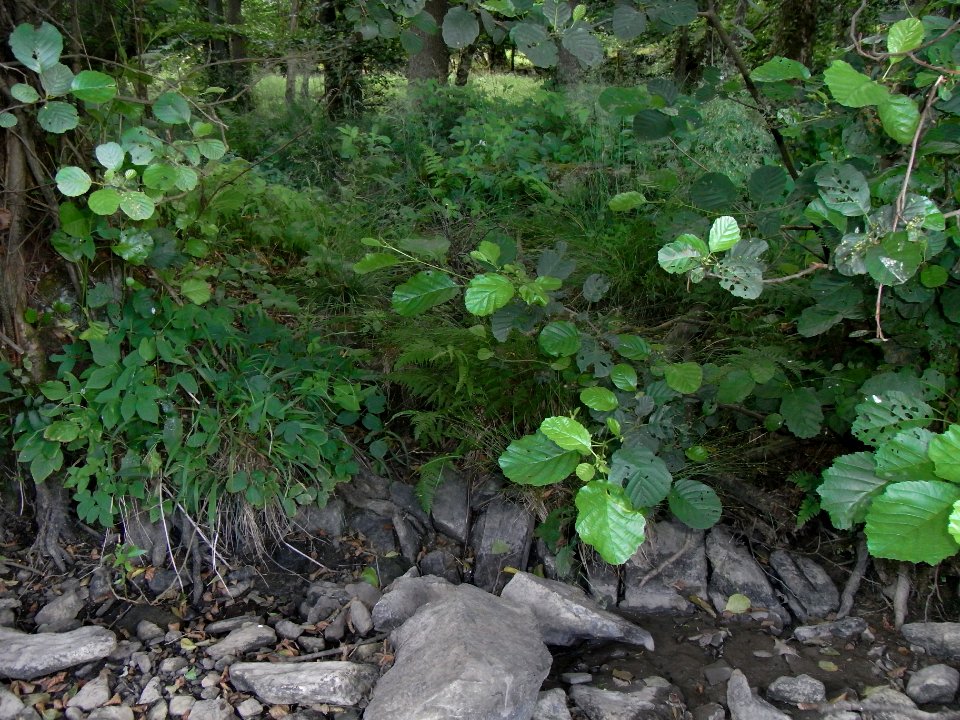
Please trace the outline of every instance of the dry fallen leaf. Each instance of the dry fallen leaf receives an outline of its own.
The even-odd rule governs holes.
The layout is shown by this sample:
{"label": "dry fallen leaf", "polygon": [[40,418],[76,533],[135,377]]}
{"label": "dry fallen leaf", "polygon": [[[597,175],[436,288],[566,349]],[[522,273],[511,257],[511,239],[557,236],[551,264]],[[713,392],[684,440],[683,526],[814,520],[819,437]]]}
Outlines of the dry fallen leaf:
{"label": "dry fallen leaf", "polygon": [[800,656],[796,649],[789,646],[787,641],[774,638],[774,645],[773,652],[782,657],[789,656],[800,658]]}
{"label": "dry fallen leaf", "polygon": [[822,660],[818,662],[818,666],[823,670],[829,672],[837,672],[839,669],[837,665],[831,661],[826,660]]}

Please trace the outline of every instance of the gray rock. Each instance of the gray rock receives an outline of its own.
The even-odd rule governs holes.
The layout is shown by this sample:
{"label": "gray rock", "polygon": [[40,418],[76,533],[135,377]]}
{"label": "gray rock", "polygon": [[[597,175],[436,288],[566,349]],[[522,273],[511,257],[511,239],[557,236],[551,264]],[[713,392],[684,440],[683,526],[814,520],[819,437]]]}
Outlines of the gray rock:
{"label": "gray rock", "polygon": [[560,675],[561,681],[570,685],[587,684],[592,682],[593,678],[592,674],[585,672],[565,672]]}
{"label": "gray rock", "polygon": [[840,620],[798,627],[794,629],[794,637],[803,644],[823,644],[834,640],[847,641],[858,637],[867,630],[868,625],[864,619],[857,617],[848,617]]}
{"label": "gray rock", "polygon": [[723,706],[717,703],[708,703],[698,707],[691,711],[693,720],[726,720],[726,711]]}
{"label": "gray rock", "polygon": [[[591,552],[585,557],[584,566],[586,573],[587,588],[592,598],[597,602],[599,606],[605,609],[617,606],[620,593],[620,575],[617,569],[603,561],[596,553]],[[556,579],[555,572],[552,577],[548,572],[547,576]]]}
{"label": "gray rock", "polygon": [[727,686],[727,703],[732,720],[790,720],[790,716],[780,711],[764,700],[754,695],[744,674],[737,668],[732,674]]}
{"label": "gray rock", "polygon": [[937,623],[929,622],[927,623],[908,623],[903,625],[901,631],[903,635],[911,644],[919,646],[931,655],[950,660],[960,660],[960,623],[950,622]]}
{"label": "gray rock", "polygon": [[78,708],[73,708],[67,707],[63,713],[63,717],[67,720],[85,720],[86,715],[83,711]]}
{"label": "gray rock", "polygon": [[263,711],[263,705],[253,698],[248,698],[235,707],[238,715],[245,720],[256,717]]}
{"label": "gray rock", "polygon": [[570,645],[581,640],[615,640],[644,647],[653,651],[653,638],[647,631],[612,613],[602,609],[580,589],[557,581],[541,578],[525,572],[517,572],[503,590],[500,596],[530,609],[536,617],[544,642],[549,645]]}
{"label": "gray rock", "polygon": [[862,713],[863,717],[868,717],[872,720],[906,720],[904,713],[899,712],[893,708],[902,707],[914,711],[909,715],[910,720],[922,720],[926,717],[935,720],[936,715],[916,711],[916,704],[907,696],[893,688],[883,687],[867,693],[866,697],[861,701]]}
{"label": "gray rock", "polygon": [[460,562],[456,556],[446,550],[436,549],[425,554],[421,559],[419,565],[421,576],[433,575],[443,578],[453,584],[461,583]]}
{"label": "gray rock", "polygon": [[415,524],[419,525],[421,530],[427,529],[430,524],[430,516],[424,511],[418,498],[414,487],[406,483],[398,481],[394,481],[389,488],[390,500],[403,510],[406,514],[414,519]]}
{"label": "gray rock", "polygon": [[554,689],[540,692],[537,701],[531,720],[571,720],[571,716],[568,708],[566,694],[562,689],[556,688]]}
{"label": "gray rock", "polygon": [[181,717],[191,710],[196,701],[192,696],[186,695],[174,695],[169,702],[169,714],[173,717]]}
{"label": "gray rock", "polygon": [[165,720],[168,716],[168,707],[166,703],[161,701],[154,704],[148,711],[146,716],[147,720]]}
{"label": "gray rock", "polygon": [[188,663],[185,657],[178,656],[173,657],[164,658],[159,665],[159,672],[169,675],[172,675],[187,667]]}
{"label": "gray rock", "polygon": [[486,720],[529,720],[535,708],[540,687],[549,671],[552,659],[537,630],[535,619],[529,610],[468,585],[458,585],[444,597],[425,606],[391,636],[397,653],[395,663],[377,684],[364,716],[365,720],[458,720],[462,718],[482,718]]}
{"label": "gray rock", "polygon": [[89,598],[91,602],[99,603],[110,598],[114,597],[113,577],[114,571],[110,568],[104,566],[100,566],[91,573],[90,582],[88,586]]}
{"label": "gray rock", "polygon": [[27,634],[6,628],[0,628],[0,677],[29,680],[82,664],[100,660],[108,656],[117,646],[116,636],[110,631],[98,626],[87,626],[63,633],[47,633]]}
{"label": "gray rock", "polygon": [[205,626],[205,632],[212,635],[227,634],[245,625],[258,624],[262,623],[262,617],[257,615],[244,615],[212,622]]}
{"label": "gray rock", "polygon": [[[691,595],[707,597],[707,562],[703,532],[689,528],[678,521],[654,523],[643,545],[627,563],[624,569],[624,597],[620,604],[621,608],[647,613],[692,613],[695,606],[686,598]],[[661,571],[655,575],[650,574],[661,567]]]}
{"label": "gray rock", "polygon": [[359,599],[369,609],[373,608],[382,596],[382,592],[376,587],[367,582],[360,582],[347,584],[344,589],[349,599]]}
{"label": "gray rock", "polygon": [[638,691],[624,692],[605,690],[585,685],[577,685],[570,688],[570,696],[578,708],[591,720],[636,720],[640,718],[647,720],[671,720],[682,715],[683,708],[678,691],[670,686],[659,685],[645,686]]}
{"label": "gray rock", "polygon": [[339,642],[343,639],[346,633],[346,620],[347,614],[345,611],[340,613],[324,628],[323,633],[325,641],[329,643]]}
{"label": "gray rock", "polygon": [[388,587],[387,591],[374,607],[372,615],[376,629],[381,632],[392,630],[400,626],[423,606],[454,592],[456,587],[442,578],[433,576],[419,577],[404,576],[397,579]]}
{"label": "gray rock", "polygon": [[136,629],[136,633],[137,637],[142,643],[149,644],[154,641],[159,641],[165,636],[165,631],[156,624],[148,620],[144,619],[139,622]]}
{"label": "gray rock", "polygon": [[57,632],[76,622],[76,617],[83,608],[86,602],[87,593],[86,589],[72,589],[65,592],[48,603],[35,614],[35,622],[41,632]]}
{"label": "gray rock", "polygon": [[189,587],[189,580],[187,576],[178,575],[176,570],[169,568],[159,568],[147,579],[147,585],[150,591],[155,595],[160,595],[170,590],[175,587],[179,590],[182,582],[184,587]]}
{"label": "gray rock", "polygon": [[782,676],[773,681],[767,688],[767,697],[772,700],[795,705],[807,703],[822,703],[826,701],[826,691],[824,683],[806,674],[795,676]]}
{"label": "gray rock", "polygon": [[345,522],[345,505],[340,499],[330,499],[322,509],[315,506],[300,506],[291,524],[309,535],[321,535],[333,538],[338,538],[344,534]]}
{"label": "gray rock", "polygon": [[67,707],[75,707],[83,711],[88,712],[104,705],[109,701],[112,695],[108,679],[106,676],[102,675],[85,684],[76,695],[71,698],[67,703]]}
{"label": "gray rock", "polygon": [[356,705],[369,693],[378,676],[378,671],[374,666],[349,662],[331,661],[327,662],[284,663],[236,663],[230,669],[230,681],[237,690],[254,693],[260,701],[270,704],[300,704],[313,705],[325,703],[346,706]]}
{"label": "gray rock", "polygon": [[804,622],[817,618],[823,618],[835,611],[839,605],[839,590],[821,566],[808,557],[776,549],[770,554],[769,563],[778,576],[783,586],[788,605],[798,619]]}
{"label": "gray rock", "polygon": [[190,712],[190,720],[228,720],[235,717],[234,709],[227,701],[221,698],[204,699],[195,703]]}
{"label": "gray rock", "polygon": [[134,714],[132,708],[121,705],[117,706],[102,707],[93,711],[87,716],[87,720],[134,720]]}
{"label": "gray rock", "polygon": [[522,570],[527,567],[534,523],[533,515],[523,508],[500,497],[490,502],[472,527],[470,543],[474,553],[473,581],[478,587],[491,592],[498,592],[510,577],[502,571],[508,566]]}
{"label": "gray rock", "polygon": [[303,634],[304,630],[303,626],[285,619],[281,619],[275,624],[275,629],[279,637],[286,639],[295,640]]}
{"label": "gray rock", "polygon": [[[366,546],[374,553],[378,555],[385,555],[399,551],[397,540],[392,522],[392,513],[386,517],[372,510],[360,509],[354,509],[348,515],[348,526],[351,530],[359,533],[363,536]],[[394,503],[389,503],[390,508],[395,509]]]}
{"label": "gray rock", "polygon": [[434,527],[440,532],[461,543],[467,543],[469,516],[469,482],[462,475],[446,465],[443,470],[432,502],[431,511]]}
{"label": "gray rock", "polygon": [[935,703],[946,704],[952,702],[960,685],[960,672],[955,668],[942,664],[935,664],[923,668],[912,674],[906,686],[906,694],[915,702],[922,705]]}
{"label": "gray rock", "polygon": [[297,641],[301,648],[310,653],[322,651],[326,649],[326,643],[325,639],[321,637],[301,636]]}
{"label": "gray rock", "polygon": [[359,599],[352,599],[348,607],[350,618],[350,622],[357,634],[362,637],[367,635],[373,630],[374,626],[373,620],[370,612],[364,604]]}
{"label": "gray rock", "polygon": [[207,655],[215,659],[227,656],[239,656],[248,651],[258,648],[275,644],[277,640],[276,632],[267,625],[251,624],[233,630],[221,641],[206,648]]}
{"label": "gray rock", "polygon": [[709,598],[720,613],[725,609],[729,596],[738,593],[742,594],[749,598],[753,607],[766,609],[774,613],[785,623],[790,622],[790,615],[777,599],[763,570],[746,549],[734,541],[730,533],[723,527],[715,526],[708,534],[706,540],[706,553],[712,569],[708,587]]}
{"label": "gray rock", "polygon": [[137,705],[152,705],[162,699],[161,686],[159,677],[153,677],[148,680],[140,694],[137,701]]}
{"label": "gray rock", "polygon": [[26,707],[17,695],[0,686],[0,720],[13,720]]}
{"label": "gray rock", "polygon": [[709,686],[717,685],[729,681],[733,671],[733,669],[726,660],[722,658],[706,666],[701,670],[706,681]]}
{"label": "gray rock", "polygon": [[420,551],[420,535],[415,528],[412,522],[406,519],[406,516],[400,512],[396,512],[392,519],[393,526],[400,548],[402,556],[411,563],[415,563]]}

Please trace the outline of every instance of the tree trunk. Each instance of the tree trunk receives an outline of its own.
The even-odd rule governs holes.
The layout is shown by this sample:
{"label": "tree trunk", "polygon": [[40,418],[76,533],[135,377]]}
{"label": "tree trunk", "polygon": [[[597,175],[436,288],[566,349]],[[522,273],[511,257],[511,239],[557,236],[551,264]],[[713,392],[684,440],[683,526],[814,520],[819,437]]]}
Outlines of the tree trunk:
{"label": "tree trunk", "polygon": [[477,49],[475,44],[472,44],[460,51],[457,68],[455,76],[455,82],[456,86],[461,87],[466,86],[473,63],[475,54]]}
{"label": "tree trunk", "polygon": [[781,4],[777,29],[776,48],[779,55],[801,62],[809,67],[812,62],[817,31],[820,6],[819,0],[784,0]]}
{"label": "tree trunk", "polygon": [[348,29],[342,16],[346,0],[332,0],[324,5],[322,12],[323,20],[334,36],[339,35],[344,39],[339,47],[329,47],[325,49],[323,60],[324,80],[324,99],[328,116],[332,119],[337,119],[358,113],[363,107],[363,75],[364,53],[352,29]]}
{"label": "tree trunk", "polygon": [[[296,84],[299,68],[299,61],[295,56],[296,52],[291,52],[288,56],[286,68],[285,101],[288,109],[292,108],[295,102]],[[300,0],[291,0],[290,15],[288,25],[288,30],[292,41],[296,33],[298,28],[300,5]]]}
{"label": "tree trunk", "polygon": [[[561,45],[559,48],[559,56],[554,76],[557,84],[561,87],[571,87],[579,83],[583,76],[583,71],[578,59]],[[567,0],[571,14],[576,3],[572,0]]]}
{"label": "tree trunk", "polygon": [[229,83],[227,87],[229,97],[236,97],[236,102],[239,108],[246,109],[251,106],[250,87],[250,65],[246,62],[247,58],[246,39],[242,31],[243,22],[242,7],[242,0],[227,0],[225,18],[227,26],[231,29],[228,41],[229,63]]}
{"label": "tree trunk", "polygon": [[[413,30],[423,40],[423,49],[409,58],[406,69],[406,78],[412,82],[433,79],[442,84],[446,84],[448,80],[450,57],[450,52],[439,30],[433,35],[428,34],[418,29]],[[427,0],[425,9],[436,21],[439,26],[443,21],[444,17],[450,6],[449,0]]]}

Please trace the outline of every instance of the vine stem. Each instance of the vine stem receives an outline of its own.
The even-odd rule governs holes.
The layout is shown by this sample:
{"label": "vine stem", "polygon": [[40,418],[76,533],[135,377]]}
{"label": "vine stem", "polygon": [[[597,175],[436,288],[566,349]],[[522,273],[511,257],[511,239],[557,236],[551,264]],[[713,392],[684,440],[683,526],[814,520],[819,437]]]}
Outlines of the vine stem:
{"label": "vine stem", "polygon": [[826,263],[816,262],[810,265],[805,269],[792,274],[780,277],[771,278],[762,280],[764,284],[776,284],[790,281],[813,273],[819,270],[828,268],[829,267]]}

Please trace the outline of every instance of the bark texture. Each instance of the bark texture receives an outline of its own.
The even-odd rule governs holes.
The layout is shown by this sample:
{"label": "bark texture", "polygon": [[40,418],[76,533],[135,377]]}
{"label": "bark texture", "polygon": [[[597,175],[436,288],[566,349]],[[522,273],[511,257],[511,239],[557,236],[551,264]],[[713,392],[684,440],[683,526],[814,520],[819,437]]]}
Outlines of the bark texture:
{"label": "bark texture", "polygon": [[[440,31],[431,35],[418,29],[414,31],[423,41],[423,47],[420,52],[410,57],[407,64],[406,75],[409,81],[416,81],[433,79],[442,84],[446,84],[449,76],[450,54],[449,49],[443,39]],[[449,0],[427,0],[425,9],[436,21],[438,25],[442,24],[445,15],[450,6]]]}

